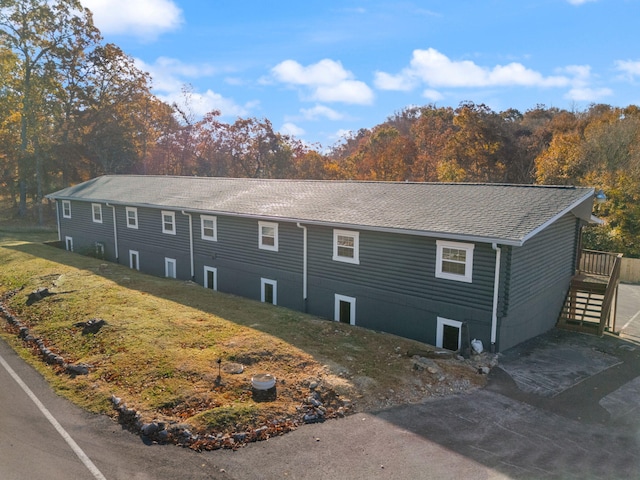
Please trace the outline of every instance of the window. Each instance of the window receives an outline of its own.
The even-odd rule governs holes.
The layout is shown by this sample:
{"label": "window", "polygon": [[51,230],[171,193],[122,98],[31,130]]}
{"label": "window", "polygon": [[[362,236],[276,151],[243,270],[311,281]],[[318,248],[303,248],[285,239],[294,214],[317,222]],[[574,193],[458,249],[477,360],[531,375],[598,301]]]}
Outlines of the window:
{"label": "window", "polygon": [[334,320],[339,322],[348,324],[355,325],[355,314],[356,300],[355,298],[337,294],[335,294],[335,301]]}
{"label": "window", "polygon": [[217,290],[217,269],[213,267],[204,266],[204,287],[213,290]]}
{"label": "window", "polygon": [[176,260],[171,258],[166,258],[165,256],[165,277],[172,278],[176,278]]}
{"label": "window", "polygon": [[66,200],[63,200],[62,203],[63,218],[71,218],[71,206],[70,201]]}
{"label": "window", "polygon": [[206,240],[217,241],[217,217],[213,216],[207,216],[201,215],[201,235],[202,239]]}
{"label": "window", "polygon": [[73,238],[69,236],[66,236],[65,239],[65,247],[67,251],[73,252]]}
{"label": "window", "polygon": [[175,219],[175,212],[167,211],[162,211],[162,232],[168,234],[176,234]]}
{"label": "window", "polygon": [[133,207],[126,207],[126,213],[127,227],[130,228],[137,229],[138,227],[138,223],[137,208]]}
{"label": "window", "polygon": [[441,278],[466,282],[471,283],[472,279],[473,255],[474,245],[470,244],[437,240],[437,247],[436,270],[436,277]]}
{"label": "window", "polygon": [[342,230],[334,230],[333,251],[333,260],[350,263],[359,264],[359,232],[346,231]]}
{"label": "window", "polygon": [[261,278],[261,301],[269,304],[277,305],[277,281],[268,279],[264,278]]}
{"label": "window", "polygon": [[102,211],[101,204],[97,204],[93,203],[92,206],[92,210],[93,222],[97,223],[101,223],[103,222],[102,215]]}
{"label": "window", "polygon": [[100,242],[96,242],[95,245],[95,254],[96,258],[103,259],[104,259],[105,255],[105,246],[104,244]]}
{"label": "window", "polygon": [[439,317],[437,319],[436,343],[436,347],[447,349],[447,350],[458,351],[461,346],[461,340],[462,322]]}
{"label": "window", "polygon": [[137,251],[129,250],[129,260],[130,268],[136,270],[140,270],[139,257],[139,252]]}
{"label": "window", "polygon": [[270,222],[259,222],[259,248],[265,250],[278,251],[278,224]]}

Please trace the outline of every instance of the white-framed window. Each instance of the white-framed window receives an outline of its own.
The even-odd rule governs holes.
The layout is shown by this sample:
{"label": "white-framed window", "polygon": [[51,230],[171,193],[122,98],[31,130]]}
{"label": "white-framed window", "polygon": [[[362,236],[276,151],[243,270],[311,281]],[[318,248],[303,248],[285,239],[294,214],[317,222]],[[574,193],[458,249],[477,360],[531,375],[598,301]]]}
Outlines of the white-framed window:
{"label": "white-framed window", "polygon": [[65,249],[68,251],[73,252],[73,238],[69,236],[65,236]]}
{"label": "white-framed window", "polygon": [[217,217],[212,216],[200,215],[201,223],[201,238],[204,240],[217,241]]}
{"label": "white-framed window", "polygon": [[170,278],[176,278],[176,260],[174,259],[165,257],[165,277]]}
{"label": "white-framed window", "polygon": [[70,201],[66,200],[62,200],[62,208],[63,218],[71,218],[71,205]]}
{"label": "white-framed window", "polygon": [[261,301],[265,303],[269,303],[277,306],[277,281],[265,278],[261,278]]}
{"label": "white-framed window", "polygon": [[462,322],[441,317],[437,317],[436,343],[436,347],[443,348],[449,350],[456,351],[460,350],[461,342]]}
{"label": "white-framed window", "polygon": [[162,221],[162,233],[176,235],[175,212],[169,211],[161,211]]}
{"label": "white-framed window", "polygon": [[437,240],[436,272],[435,277],[471,283],[472,281],[473,258],[474,244]]}
{"label": "white-framed window", "polygon": [[92,216],[93,222],[98,223],[103,223],[102,211],[102,207],[101,204],[92,203]]}
{"label": "white-framed window", "polygon": [[136,270],[140,270],[139,253],[138,251],[130,250],[129,251],[129,264],[130,268]]}
{"label": "white-framed window", "polygon": [[359,232],[334,229],[333,234],[333,260],[338,261],[356,264],[359,264]]}
{"label": "white-framed window", "polygon": [[137,229],[138,227],[138,221],[137,208],[135,207],[126,207],[126,217],[127,227],[130,228]]}
{"label": "white-framed window", "polygon": [[267,222],[259,221],[259,248],[265,250],[278,251],[278,223],[271,222]]}
{"label": "white-framed window", "polygon": [[335,294],[335,299],[334,320],[338,322],[354,325],[356,324],[356,299],[345,295]]}
{"label": "white-framed window", "polygon": [[217,290],[217,268],[208,266],[204,266],[204,287],[213,290]]}

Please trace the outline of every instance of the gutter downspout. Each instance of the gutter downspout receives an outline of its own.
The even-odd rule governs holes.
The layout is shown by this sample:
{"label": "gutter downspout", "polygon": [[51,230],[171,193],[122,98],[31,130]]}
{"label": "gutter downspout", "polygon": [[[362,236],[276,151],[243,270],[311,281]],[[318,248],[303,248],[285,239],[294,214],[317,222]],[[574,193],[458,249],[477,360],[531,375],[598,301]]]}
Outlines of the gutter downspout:
{"label": "gutter downspout", "polygon": [[303,298],[304,312],[307,313],[307,303],[308,299],[307,290],[307,262],[308,258],[307,249],[307,227],[300,224],[300,222],[297,222],[297,227],[303,229]]}
{"label": "gutter downspout", "polygon": [[61,241],[61,232],[60,219],[60,215],[58,201],[56,198],[56,217],[58,233],[58,241]]}
{"label": "gutter downspout", "polygon": [[491,352],[495,354],[497,335],[497,316],[498,302],[499,288],[500,276],[501,254],[501,249],[496,243],[492,243],[492,248],[496,253],[496,259],[494,277],[494,284],[493,301],[492,312],[491,335]]}
{"label": "gutter downspout", "polygon": [[193,235],[193,231],[192,214],[186,212],[182,209],[181,213],[189,217],[189,229],[190,251],[190,258],[191,280],[195,282],[194,262],[194,258]]}
{"label": "gutter downspout", "polygon": [[119,263],[119,256],[118,237],[117,232],[116,213],[116,209],[114,205],[110,205],[107,201],[106,206],[112,208],[113,216],[114,239],[114,240],[116,263]]}

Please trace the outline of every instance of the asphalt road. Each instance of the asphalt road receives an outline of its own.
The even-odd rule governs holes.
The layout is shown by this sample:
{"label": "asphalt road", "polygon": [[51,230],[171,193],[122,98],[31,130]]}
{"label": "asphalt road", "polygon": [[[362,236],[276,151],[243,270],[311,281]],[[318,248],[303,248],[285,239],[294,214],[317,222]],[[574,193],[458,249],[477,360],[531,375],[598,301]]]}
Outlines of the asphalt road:
{"label": "asphalt road", "polygon": [[[229,478],[216,464],[216,457],[202,455],[195,452],[170,445],[147,445],[137,436],[131,434],[107,417],[87,413],[54,394],[43,378],[12,351],[4,341],[0,340],[0,480],[112,480],[225,479]],[[31,396],[21,387],[18,381],[24,384]]]}
{"label": "asphalt road", "polygon": [[[172,446],[147,445],[107,418],[86,413],[53,394],[42,378],[0,340],[0,480],[47,479],[143,479],[355,479],[611,479],[640,478],[640,286],[621,285],[617,324],[623,334],[601,338],[555,330],[502,354],[499,368],[492,371],[488,388],[469,394],[433,399],[423,403],[303,427],[284,436],[253,444],[237,451],[219,451],[200,454]],[[9,372],[14,371],[59,426],[58,430]]]}

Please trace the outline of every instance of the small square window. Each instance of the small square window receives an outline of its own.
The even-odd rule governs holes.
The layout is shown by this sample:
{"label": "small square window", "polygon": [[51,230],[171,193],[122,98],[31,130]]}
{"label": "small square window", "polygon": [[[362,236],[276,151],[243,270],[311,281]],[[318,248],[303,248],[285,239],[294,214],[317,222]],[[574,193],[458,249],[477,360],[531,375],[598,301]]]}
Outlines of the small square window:
{"label": "small square window", "polygon": [[333,251],[333,260],[350,263],[359,264],[359,232],[340,230],[334,230]]}
{"label": "small square window", "polygon": [[94,204],[96,203],[92,204],[92,214],[93,222],[98,223],[102,223],[103,221],[101,204]]}
{"label": "small square window", "polygon": [[278,224],[271,222],[259,222],[259,248],[265,250],[278,251]]}
{"label": "small square window", "polygon": [[474,244],[443,241],[437,240],[437,246],[436,269],[436,277],[441,278],[466,282],[471,284],[472,280],[473,257]]}
{"label": "small square window", "polygon": [[126,211],[127,227],[130,228],[137,229],[138,227],[138,223],[137,208],[133,207],[126,207]]}
{"label": "small square window", "polygon": [[217,241],[217,217],[213,216],[207,216],[201,215],[201,238],[205,240]]}
{"label": "small square window", "polygon": [[167,211],[162,211],[162,232],[169,234],[176,234],[175,217],[175,212]]}
{"label": "small square window", "polygon": [[71,206],[70,201],[66,200],[63,200],[62,203],[63,218],[71,218]]}

